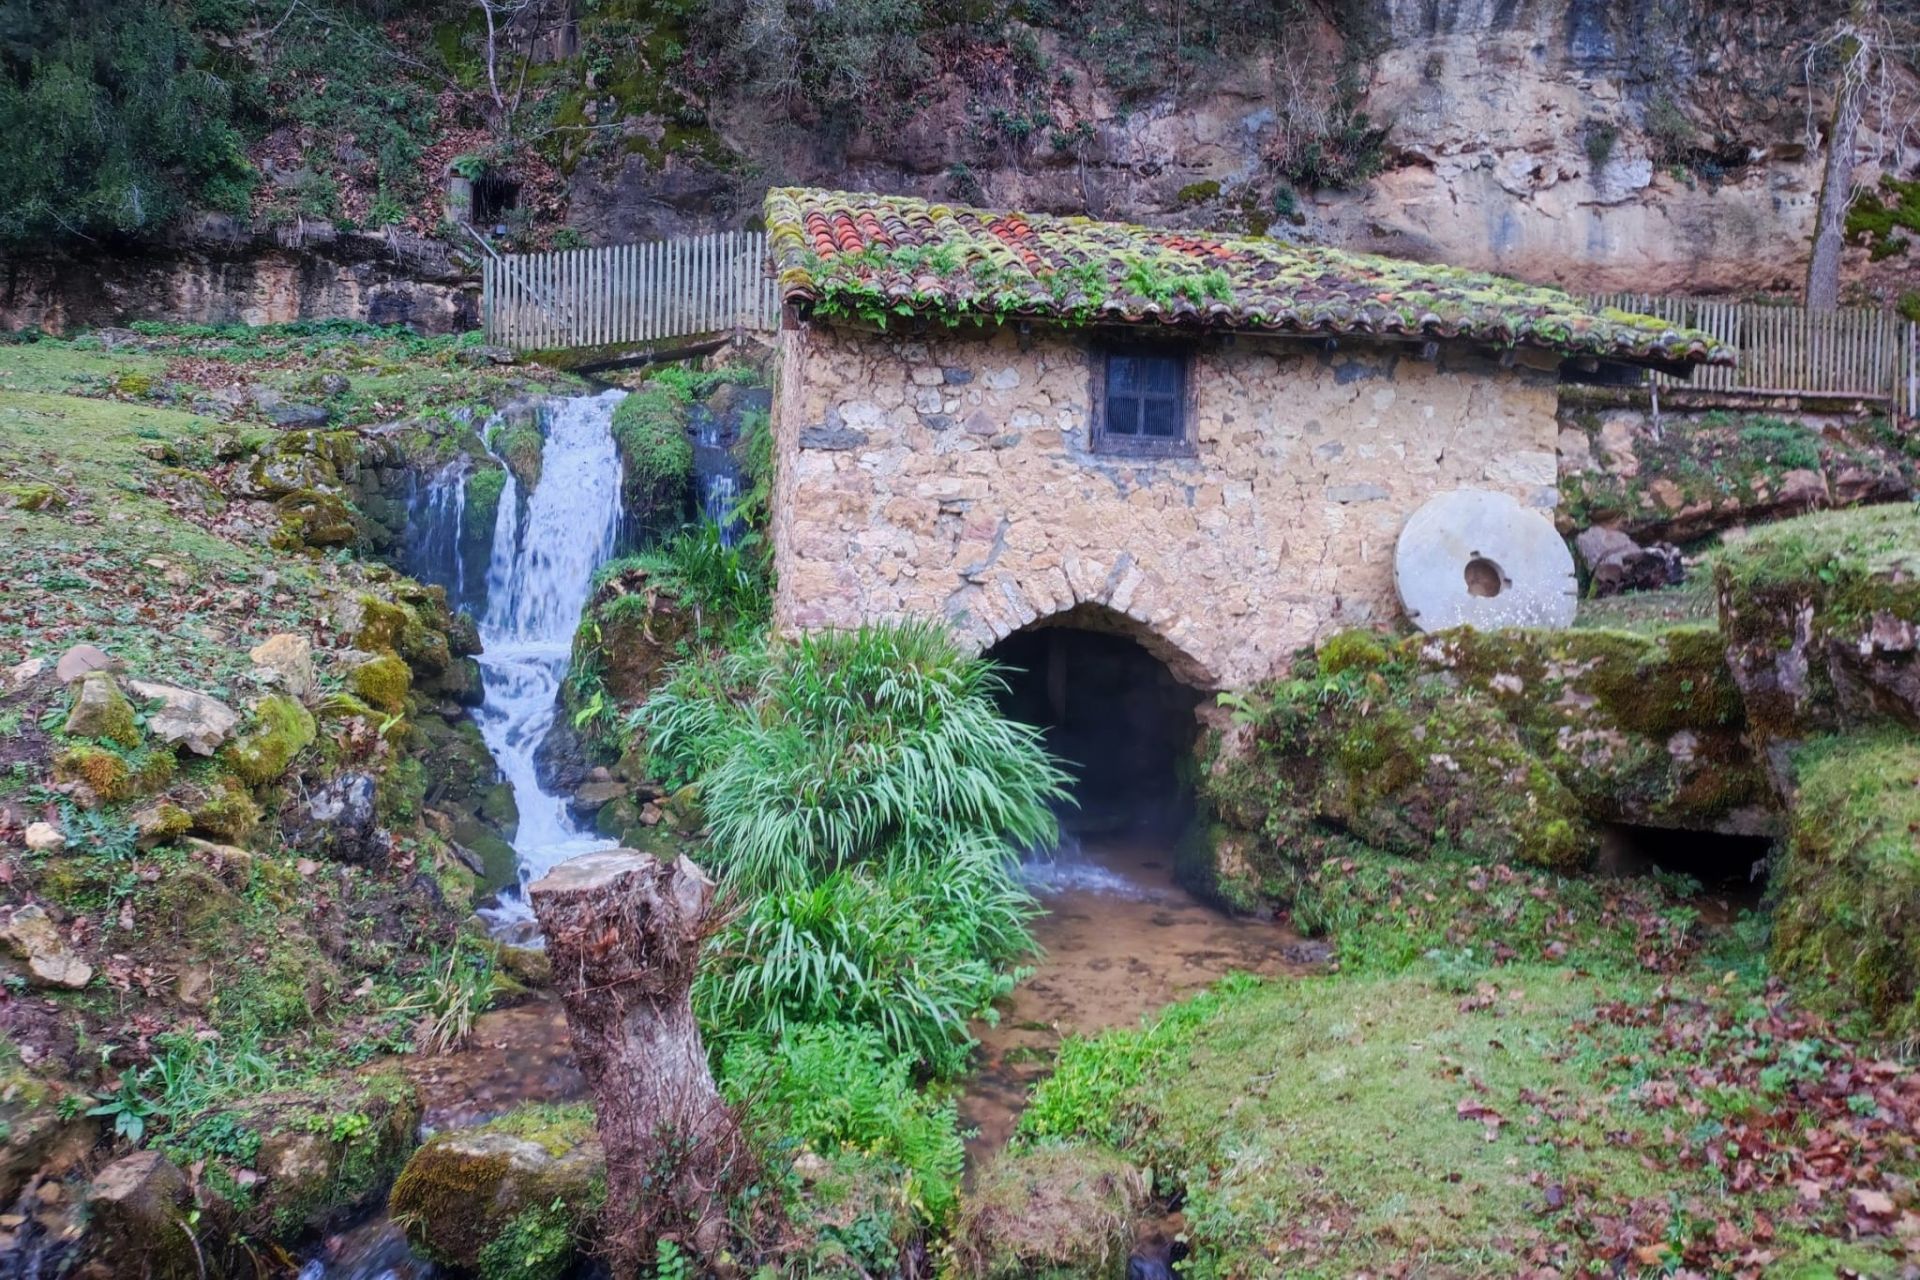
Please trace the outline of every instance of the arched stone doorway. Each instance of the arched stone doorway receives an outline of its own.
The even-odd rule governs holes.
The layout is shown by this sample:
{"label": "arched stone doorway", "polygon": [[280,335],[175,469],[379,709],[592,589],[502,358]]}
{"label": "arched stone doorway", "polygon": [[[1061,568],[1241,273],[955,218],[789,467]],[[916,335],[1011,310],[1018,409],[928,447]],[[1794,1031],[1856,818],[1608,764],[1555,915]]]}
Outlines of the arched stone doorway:
{"label": "arched stone doorway", "polygon": [[1079,605],[1018,630],[987,649],[986,656],[1001,665],[1008,688],[1002,701],[1009,715],[1042,729],[1049,748],[1073,773],[1076,806],[1061,814],[1064,830],[1084,835],[1128,835],[1171,842],[1191,817],[1192,758],[1198,731],[1196,711],[1205,695],[1174,674],[1181,658],[1132,619],[1099,605]]}

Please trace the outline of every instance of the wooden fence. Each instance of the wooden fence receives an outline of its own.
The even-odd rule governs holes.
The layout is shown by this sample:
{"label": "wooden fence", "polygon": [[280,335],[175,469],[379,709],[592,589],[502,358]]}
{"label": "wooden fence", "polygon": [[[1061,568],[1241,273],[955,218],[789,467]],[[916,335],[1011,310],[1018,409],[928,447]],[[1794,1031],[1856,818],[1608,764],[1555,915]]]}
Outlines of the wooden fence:
{"label": "wooden fence", "polygon": [[[483,265],[484,327],[489,342],[520,350],[552,350],[643,344],[778,327],[780,304],[767,260],[765,233],[732,232],[602,248],[490,257]],[[1710,333],[1737,349],[1740,361],[1733,368],[1703,368],[1685,380],[1656,375],[1657,383],[1699,391],[1768,396],[1837,396],[1874,400],[1907,417],[1920,417],[1920,355],[1915,325],[1886,310],[1856,307],[1821,313],[1788,306],[1767,306],[1649,295],[1613,294],[1593,297],[1593,304],[1645,314]]]}
{"label": "wooden fence", "polygon": [[1876,400],[1909,418],[1920,414],[1920,365],[1916,365],[1916,326],[1887,309],[1849,308],[1814,313],[1799,307],[1740,304],[1687,298],[1616,294],[1594,297],[1594,304],[1654,316],[1681,326],[1703,329],[1738,350],[1737,366],[1697,369],[1689,380],[1656,376],[1657,383],[1704,391],[1766,396],[1830,396]]}
{"label": "wooden fence", "polygon": [[778,326],[779,306],[775,284],[768,269],[765,233],[734,232],[611,247],[492,257],[483,263],[483,323],[488,342],[518,350],[551,350],[625,345],[708,336],[742,329],[767,330]]}

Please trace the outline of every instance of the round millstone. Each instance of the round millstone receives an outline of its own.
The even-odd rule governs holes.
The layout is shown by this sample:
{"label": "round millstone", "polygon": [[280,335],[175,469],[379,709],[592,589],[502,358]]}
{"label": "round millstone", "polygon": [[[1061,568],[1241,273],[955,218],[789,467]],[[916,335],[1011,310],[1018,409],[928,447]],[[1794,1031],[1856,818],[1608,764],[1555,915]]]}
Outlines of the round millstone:
{"label": "round millstone", "polygon": [[1409,618],[1424,632],[1466,625],[1481,629],[1509,626],[1563,628],[1573,623],[1578,589],[1572,555],[1550,520],[1504,493],[1481,490],[1459,490],[1432,498],[1409,518],[1398,539],[1395,558],[1396,588]]}

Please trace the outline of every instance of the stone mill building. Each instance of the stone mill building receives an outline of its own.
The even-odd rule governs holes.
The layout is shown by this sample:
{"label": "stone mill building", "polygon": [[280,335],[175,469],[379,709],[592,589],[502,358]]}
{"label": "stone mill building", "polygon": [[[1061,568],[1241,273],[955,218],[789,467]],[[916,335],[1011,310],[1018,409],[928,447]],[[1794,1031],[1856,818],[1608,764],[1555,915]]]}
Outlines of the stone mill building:
{"label": "stone mill building", "polygon": [[785,308],[774,431],[780,460],[772,513],[780,625],[805,630],[907,616],[942,617],[984,649],[1017,632],[1053,624],[1124,634],[1146,648],[1190,689],[1235,687],[1272,674],[1294,650],[1335,629],[1395,617],[1394,546],[1408,518],[1431,497],[1459,489],[1493,490],[1540,509],[1555,503],[1557,386],[1563,379],[1602,380],[1732,358],[1708,336],[1619,312],[1596,313],[1566,293],[1480,274],[1317,247],[821,190],[777,189],[766,200],[766,224]]}

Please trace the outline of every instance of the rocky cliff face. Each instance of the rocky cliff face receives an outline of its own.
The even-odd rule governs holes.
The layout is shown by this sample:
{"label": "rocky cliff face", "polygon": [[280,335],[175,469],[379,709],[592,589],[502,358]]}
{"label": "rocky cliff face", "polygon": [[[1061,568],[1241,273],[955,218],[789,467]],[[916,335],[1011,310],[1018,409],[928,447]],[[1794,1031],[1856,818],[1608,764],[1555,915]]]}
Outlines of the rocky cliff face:
{"label": "rocky cliff face", "polygon": [[[1597,290],[1742,293],[1799,287],[1819,184],[1801,63],[1788,53],[1832,16],[1762,5],[1677,4],[1663,0],[1372,0],[1363,43],[1326,20],[1277,46],[1220,58],[1149,99],[1126,100],[1062,32],[1035,33],[1047,86],[1010,89],[964,58],[947,57],[903,121],[850,133],[763,102],[709,102],[715,134],[748,165],[731,167],[652,145],[585,157],[573,175],[570,222],[594,241],[618,241],[749,219],[768,180],[795,181],[1156,222],[1240,226]],[[1346,191],[1309,191],[1285,177],[1287,149],[1312,127],[1356,128],[1332,86],[1346,74],[1366,123],[1386,129],[1374,174]]]}

